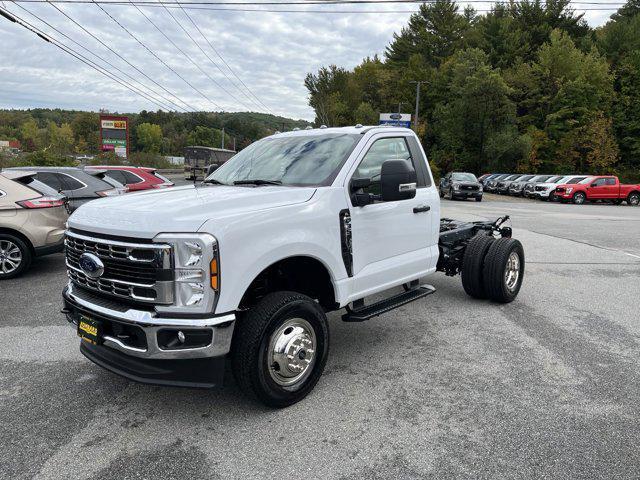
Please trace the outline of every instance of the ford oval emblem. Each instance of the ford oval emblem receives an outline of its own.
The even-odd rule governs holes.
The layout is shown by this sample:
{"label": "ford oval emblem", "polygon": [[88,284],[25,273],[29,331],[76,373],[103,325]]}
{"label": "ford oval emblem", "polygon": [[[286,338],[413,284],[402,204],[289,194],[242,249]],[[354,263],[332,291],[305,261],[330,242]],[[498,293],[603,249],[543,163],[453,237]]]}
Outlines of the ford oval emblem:
{"label": "ford oval emblem", "polygon": [[104,272],[104,265],[102,261],[95,255],[90,253],[83,253],[79,259],[79,265],[82,270],[88,277],[93,278],[97,278],[101,276]]}

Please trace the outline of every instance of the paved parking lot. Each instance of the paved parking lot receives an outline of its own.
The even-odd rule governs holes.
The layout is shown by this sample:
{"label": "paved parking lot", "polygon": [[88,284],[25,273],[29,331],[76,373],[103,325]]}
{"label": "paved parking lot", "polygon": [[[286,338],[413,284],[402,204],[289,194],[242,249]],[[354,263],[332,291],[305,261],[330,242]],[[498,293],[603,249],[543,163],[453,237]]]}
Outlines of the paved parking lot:
{"label": "paved parking lot", "polygon": [[524,243],[528,267],[520,296],[512,305],[498,305],[466,297],[458,279],[437,275],[429,279],[438,293],[363,324],[346,324],[332,313],[332,347],[325,374],[308,399],[286,410],[269,410],[242,397],[233,383],[213,392],[138,385],[101,370],[80,356],[77,339],[58,310],[65,277],[62,255],[42,258],[25,277],[0,283],[0,478],[140,479],[195,478],[327,478],[331,479],[452,478],[637,478],[640,464],[640,319],[638,315],[640,292],[640,208],[593,205],[579,206],[498,200],[479,203],[443,201],[444,216],[469,219],[492,218],[505,213],[512,215],[515,235]]}

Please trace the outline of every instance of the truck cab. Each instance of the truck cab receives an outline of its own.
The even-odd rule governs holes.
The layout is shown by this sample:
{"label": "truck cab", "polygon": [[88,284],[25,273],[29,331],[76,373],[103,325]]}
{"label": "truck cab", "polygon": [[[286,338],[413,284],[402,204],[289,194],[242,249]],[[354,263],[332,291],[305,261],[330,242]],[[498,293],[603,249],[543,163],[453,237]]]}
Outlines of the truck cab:
{"label": "truck cab", "polygon": [[[444,235],[438,193],[424,152],[415,134],[406,128],[357,126],[288,132],[267,137],[244,149],[200,183],[87,204],[70,216],[66,248],[69,282],[63,293],[67,317],[82,339],[81,352],[95,363],[131,379],[157,384],[209,387],[222,383],[225,362],[230,361],[239,386],[265,403],[279,408],[301,400],[318,381],[328,354],[329,333],[326,312],[345,308],[344,321],[363,321],[433,293],[436,289],[419,281],[439,270],[451,275],[463,272],[463,284],[470,295],[508,303],[517,296],[525,269],[522,247],[499,222],[466,224],[447,220]],[[404,291],[367,305],[365,298],[402,286]],[[482,262],[485,254],[491,256],[491,262]]]}

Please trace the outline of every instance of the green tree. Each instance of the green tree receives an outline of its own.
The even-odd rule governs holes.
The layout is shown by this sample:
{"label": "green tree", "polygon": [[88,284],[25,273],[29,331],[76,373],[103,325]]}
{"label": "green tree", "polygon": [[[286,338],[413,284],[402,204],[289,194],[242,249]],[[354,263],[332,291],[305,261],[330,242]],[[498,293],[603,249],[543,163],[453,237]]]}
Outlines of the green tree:
{"label": "green tree", "polygon": [[163,135],[160,125],[148,123],[142,123],[136,127],[136,135],[138,144],[141,146],[144,152],[159,153],[162,145]]}
{"label": "green tree", "polygon": [[[468,49],[457,54],[443,66],[450,80],[448,99],[436,107],[434,128],[442,158],[447,158],[451,165],[439,165],[443,167],[466,169],[479,173],[484,171],[489,165],[489,146],[496,145],[495,139],[498,135],[511,141],[518,136],[515,127],[515,106],[509,98],[510,89],[497,70],[489,67],[487,55],[477,49]],[[515,158],[511,161],[514,165],[521,159]]]}
{"label": "green tree", "polygon": [[73,131],[71,127],[68,123],[64,123],[58,127],[53,121],[50,121],[47,129],[48,137],[48,146],[45,148],[56,154],[68,154],[73,152],[74,140]]}

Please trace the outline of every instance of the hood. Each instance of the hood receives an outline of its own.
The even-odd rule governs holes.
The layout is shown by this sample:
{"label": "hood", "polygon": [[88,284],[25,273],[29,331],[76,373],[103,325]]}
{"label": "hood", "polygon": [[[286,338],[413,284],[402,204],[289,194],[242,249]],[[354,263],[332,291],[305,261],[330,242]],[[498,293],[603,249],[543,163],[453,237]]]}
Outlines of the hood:
{"label": "hood", "polygon": [[92,232],[122,236],[146,238],[152,238],[162,232],[196,232],[206,221],[249,212],[254,212],[309,201],[316,189],[311,187],[261,186],[231,186],[213,185],[195,186],[191,185],[166,189],[146,191],[91,201],[77,209],[69,219],[68,227]]}

